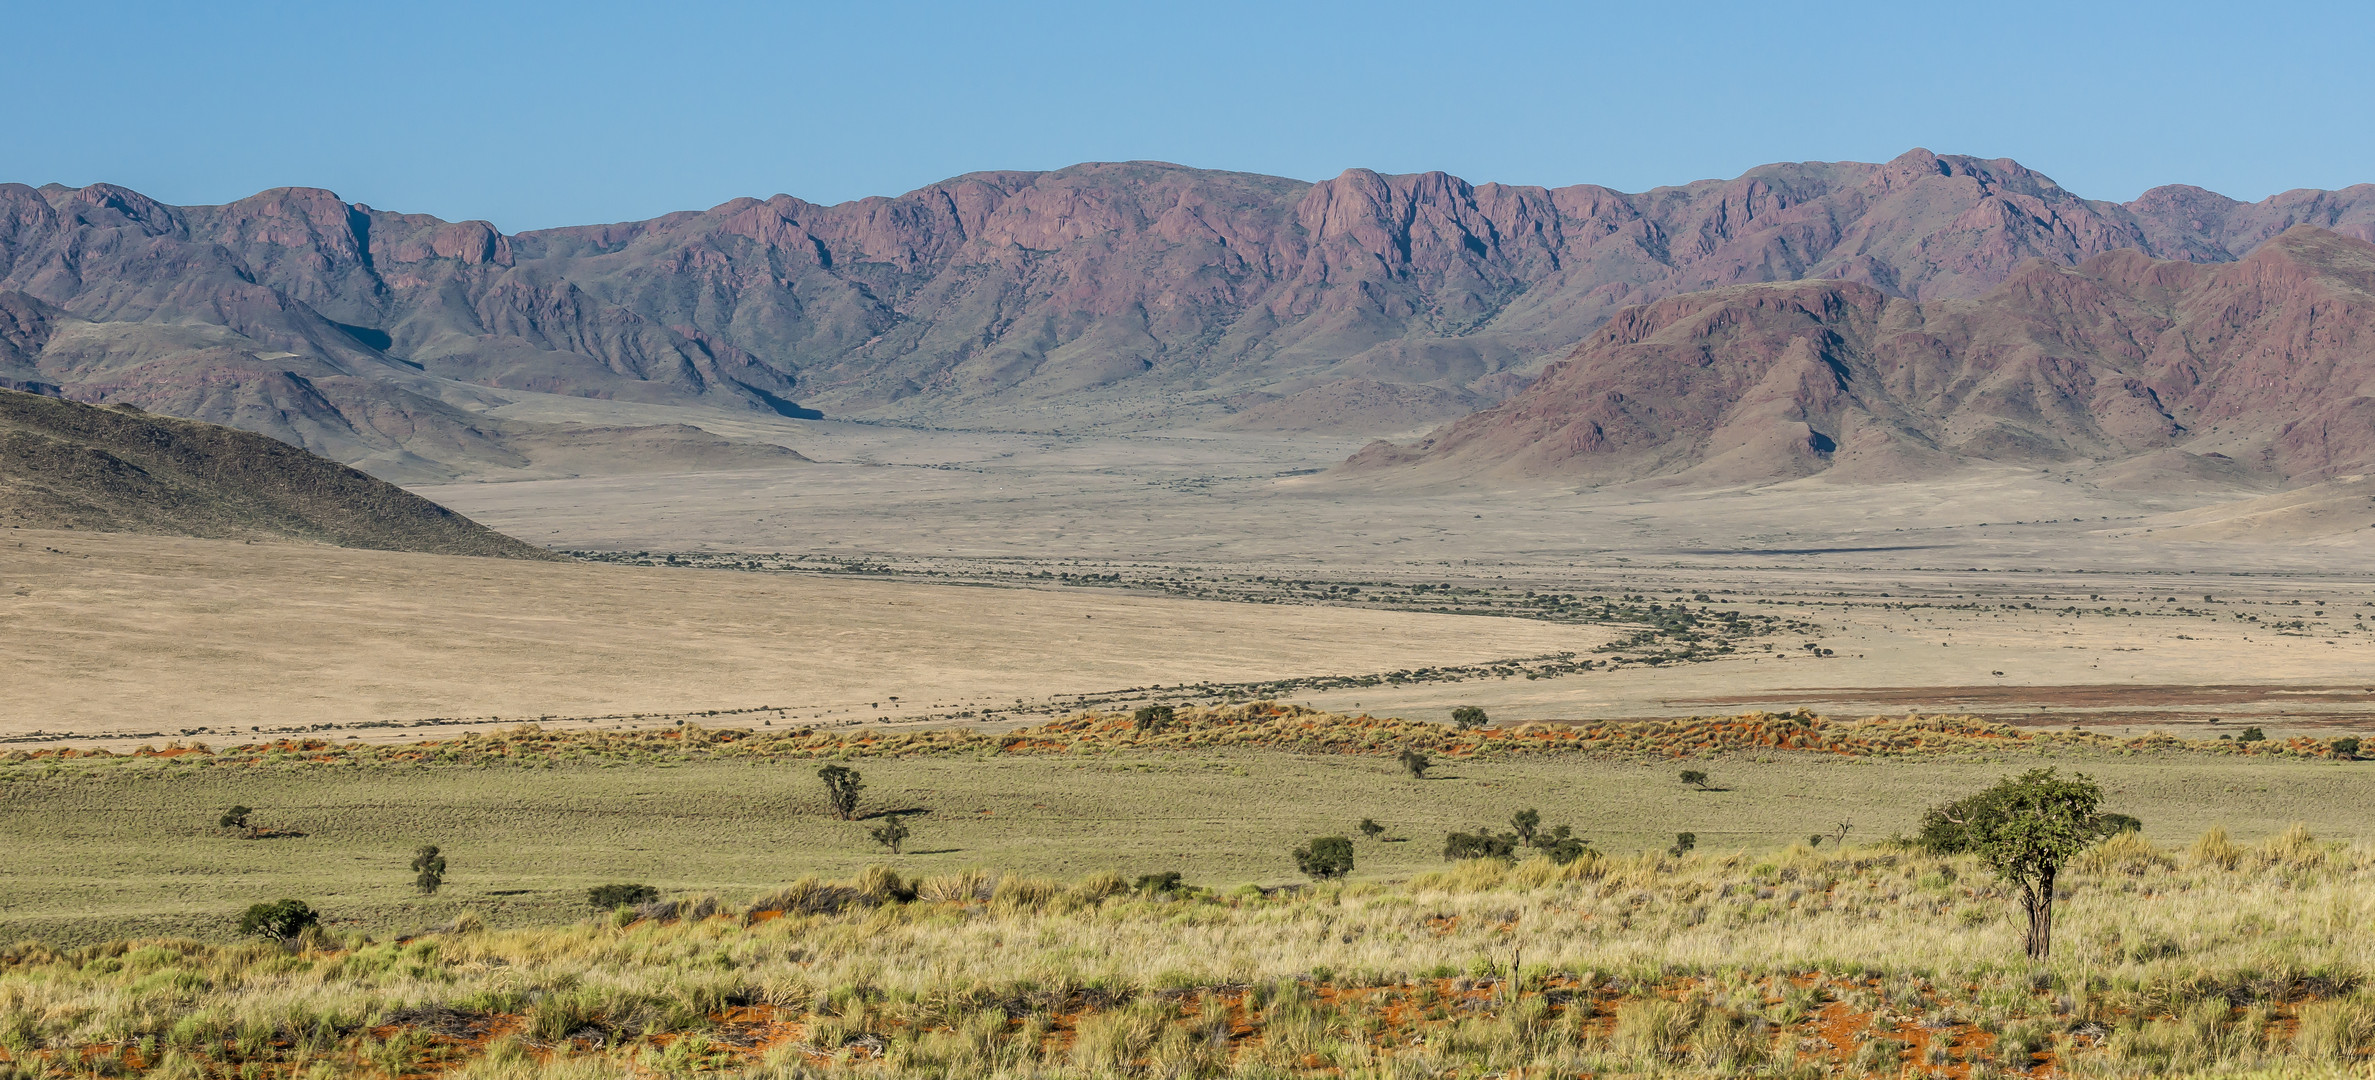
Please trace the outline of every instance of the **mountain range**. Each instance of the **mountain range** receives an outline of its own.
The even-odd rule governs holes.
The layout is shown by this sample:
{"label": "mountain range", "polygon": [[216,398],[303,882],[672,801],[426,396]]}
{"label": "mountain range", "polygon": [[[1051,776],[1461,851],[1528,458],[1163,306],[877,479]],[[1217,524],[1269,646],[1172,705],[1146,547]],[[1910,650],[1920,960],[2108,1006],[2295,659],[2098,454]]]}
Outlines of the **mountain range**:
{"label": "mountain range", "polygon": [[1516,397],[1443,427],[1412,447],[1377,442],[1349,462],[1351,472],[1553,477],[1590,483],[1655,480],[1719,484],[1770,482],[1825,472],[1838,480],[1890,481],[1936,474],[1974,460],[2089,473],[2094,480],[2137,485],[2189,480],[2280,487],[2375,470],[2375,244],[2306,225],[2292,227],[2232,264],[2155,260],[2136,250],[2110,251],[2070,267],[2035,259],[1977,299],[1909,300],[1860,282],[1828,280],[1737,286],[1686,294],[1620,312]]}
{"label": "mountain range", "polygon": [[[586,440],[581,430],[504,419],[503,406],[534,394],[940,425],[1059,429],[1201,425],[1386,434],[1496,405],[1527,387],[1541,368],[1683,296],[1751,284],[1826,280],[1837,295],[1926,304],[1990,296],[2032,260],[2067,268],[2116,250],[2179,263],[2233,263],[2296,225],[2375,239],[2375,186],[2292,192],[2248,204],[2189,187],[2159,187],[2126,204],[2082,199],[2019,163],[1912,151],[1886,163],[1792,163],[1650,192],[1476,184],[1441,173],[1388,176],[1357,169],[1320,183],[1141,162],[970,174],[901,195],[820,207],[782,194],[634,222],[504,234],[490,225],[374,210],[317,189],[281,188],[222,206],[172,207],[124,188],[0,185],[0,383],[246,427],[391,477],[536,469],[539,442]],[[713,459],[766,459],[766,448],[639,429],[636,438],[688,440]]]}

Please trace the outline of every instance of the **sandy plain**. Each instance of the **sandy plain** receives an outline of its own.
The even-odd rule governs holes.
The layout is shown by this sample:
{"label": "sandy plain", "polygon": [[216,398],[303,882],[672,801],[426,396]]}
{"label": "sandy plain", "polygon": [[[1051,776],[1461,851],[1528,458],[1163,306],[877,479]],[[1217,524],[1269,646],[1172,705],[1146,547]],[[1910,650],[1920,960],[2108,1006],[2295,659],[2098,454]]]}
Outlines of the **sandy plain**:
{"label": "sandy plain", "polygon": [[[2375,592],[2359,534],[2200,540],[2182,523],[2246,492],[2108,490],[2082,475],[1994,468],[1931,483],[1848,488],[1812,481],[1738,492],[1476,486],[1411,492],[1343,482],[1320,471],[1354,448],[1353,439],[1188,432],[1084,435],[931,431],[537,399],[522,414],[610,423],[694,419],[724,434],[791,445],[819,463],[758,471],[441,485],[418,490],[501,530],[556,548],[734,562],[734,553],[785,552],[863,572],[763,573],[668,566],[565,566],[67,533],[0,536],[0,739],[45,741],[312,728],[369,738],[419,738],[418,726],[565,717],[588,723],[666,723],[686,713],[776,707],[749,722],[1016,722],[1085,694],[1177,698],[1182,684],[1384,672],[1591,650],[1627,627],[1462,615],[1309,594],[1306,584],[1364,582],[1680,600],[1811,621],[1817,630],[1751,642],[1723,660],[1532,679],[1476,678],[1292,694],[1326,708],[1424,717],[1479,703],[1501,720],[1645,717],[1807,706],[1838,714],[1964,711],[2024,722],[2155,727],[2255,723],[2332,731],[2375,722]],[[1261,584],[1238,603],[1181,599],[1126,583],[1084,589],[1033,578],[1062,573]]]}

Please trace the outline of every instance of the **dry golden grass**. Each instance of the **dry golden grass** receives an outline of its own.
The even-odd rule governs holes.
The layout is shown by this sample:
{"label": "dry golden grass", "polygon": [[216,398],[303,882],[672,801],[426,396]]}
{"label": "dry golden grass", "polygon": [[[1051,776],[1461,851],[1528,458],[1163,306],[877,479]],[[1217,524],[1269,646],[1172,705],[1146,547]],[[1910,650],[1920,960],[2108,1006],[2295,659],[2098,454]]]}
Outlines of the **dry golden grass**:
{"label": "dry golden grass", "polygon": [[2375,1000],[2362,989],[2375,964],[2375,851],[2292,832],[2251,848],[2212,844],[2232,865],[2164,852],[2128,835],[2089,853],[2068,876],[2053,962],[2025,963],[2009,894],[1969,861],[1870,849],[1462,864],[1408,881],[1231,894],[1139,894],[1110,873],[1067,882],[969,872],[916,883],[880,867],[850,881],[798,881],[746,908],[672,904],[660,919],[623,911],[571,925],[494,932],[469,922],[396,943],[314,932],[301,941],[217,946],[174,940],[127,941],[61,953],[29,945],[0,950],[0,1047],[16,1075],[605,1077],[714,1071],[738,1075],[919,1077],[1617,1075],[1815,1076],[1841,1070],[1990,1077],[2050,1067],[2076,1076],[2358,1075],[2375,1052]]}

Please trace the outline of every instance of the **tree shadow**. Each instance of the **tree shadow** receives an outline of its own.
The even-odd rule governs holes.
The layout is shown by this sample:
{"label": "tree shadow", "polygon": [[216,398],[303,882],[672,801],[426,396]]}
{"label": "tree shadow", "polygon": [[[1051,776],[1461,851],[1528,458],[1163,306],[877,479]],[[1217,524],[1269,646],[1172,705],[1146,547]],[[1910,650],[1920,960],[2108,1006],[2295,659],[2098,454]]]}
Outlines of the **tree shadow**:
{"label": "tree shadow", "polygon": [[904,855],[915,856],[962,853],[965,849],[948,848],[948,849],[908,850],[903,853]]}

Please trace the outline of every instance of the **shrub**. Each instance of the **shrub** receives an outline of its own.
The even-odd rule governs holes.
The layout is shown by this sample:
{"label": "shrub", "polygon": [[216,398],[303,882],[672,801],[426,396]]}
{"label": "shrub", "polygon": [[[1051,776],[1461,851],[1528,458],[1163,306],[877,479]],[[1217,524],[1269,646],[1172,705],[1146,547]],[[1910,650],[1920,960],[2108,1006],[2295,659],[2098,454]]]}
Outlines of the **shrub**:
{"label": "shrub", "polygon": [[2356,759],[2361,745],[2361,740],[2355,736],[2347,736],[2332,740],[2329,745],[2337,757],[2345,759]]}
{"label": "shrub", "polygon": [[2118,813],[2104,813],[2098,817],[2104,836],[2126,833],[2141,833],[2143,826],[2140,819],[2130,815]]}
{"label": "shrub", "polygon": [[422,845],[417,849],[409,868],[415,872],[414,886],[423,895],[434,895],[442,885],[447,863],[436,845]]}
{"label": "shrub", "polygon": [[1447,860],[1455,860],[1489,858],[1506,860],[1513,858],[1519,838],[1512,834],[1497,834],[1487,829],[1473,833],[1453,832],[1446,835],[1443,857]]}
{"label": "shrub", "polygon": [[1452,710],[1451,717],[1454,726],[1463,731],[1473,730],[1485,726],[1488,722],[1487,714],[1482,708],[1474,706],[1462,706]]}
{"label": "shrub", "polygon": [[226,829],[245,829],[252,833],[254,829],[251,823],[252,808],[242,805],[235,805],[223,813],[218,820],[218,827]]}
{"label": "shrub", "polygon": [[1359,824],[1358,829],[1365,838],[1374,841],[1383,835],[1386,830],[1384,826],[1369,818],[1363,818]]}
{"label": "shrub", "polygon": [[1133,715],[1135,726],[1138,731],[1149,733],[1157,733],[1176,720],[1176,711],[1172,706],[1150,704],[1137,709]]}
{"label": "shrub", "polygon": [[239,923],[239,933],[285,939],[296,937],[308,928],[319,925],[319,915],[305,902],[293,899],[285,899],[275,902],[255,904],[246,910]]}
{"label": "shrub", "polygon": [[877,843],[887,848],[895,855],[900,853],[903,842],[911,835],[911,831],[904,823],[900,814],[893,813],[886,816],[883,823],[869,832],[870,837]]}
{"label": "shrub", "polygon": [[652,886],[640,884],[609,884],[590,888],[587,892],[589,905],[599,911],[609,911],[622,906],[632,906],[648,903],[658,899],[658,890]]}
{"label": "shrub", "polygon": [[2265,741],[2266,737],[2261,727],[2253,726],[2244,729],[2235,739],[2239,742],[2252,742]]}
{"label": "shrub", "polygon": [[1150,894],[1176,893],[1185,890],[1182,874],[1175,870],[1143,875],[1134,880],[1133,888],[1138,892]]}
{"label": "shrub", "polygon": [[1679,775],[1679,779],[1683,784],[1692,786],[1702,790],[1707,790],[1709,786],[1709,776],[1704,771],[1692,769],[1693,770],[1682,770]]}
{"label": "shrub", "polygon": [[1293,853],[1298,870],[1315,879],[1325,881],[1344,877],[1354,869],[1354,852],[1350,839],[1342,836],[1314,838],[1308,845],[1297,848]]}
{"label": "shrub", "polygon": [[1398,761],[1414,779],[1423,779],[1426,771],[1433,764],[1426,754],[1412,749],[1405,749],[1399,754]]}
{"label": "shrub", "polygon": [[1541,823],[1541,816],[1537,810],[1529,808],[1514,814],[1511,820],[1513,829],[1520,841],[1530,846],[1534,844],[1536,835]]}
{"label": "shrub", "polygon": [[1668,849],[1669,855],[1678,858],[1694,849],[1696,844],[1695,832],[1677,832],[1674,844]]}
{"label": "shrub", "polygon": [[864,786],[861,774],[856,770],[836,764],[830,764],[819,768],[818,775],[828,789],[828,804],[834,815],[843,821],[854,819],[859,800],[859,794]]}
{"label": "shrub", "polygon": [[1572,835],[1569,826],[1561,825],[1537,837],[1533,846],[1557,864],[1565,865],[1585,856],[1596,854],[1586,841]]}

